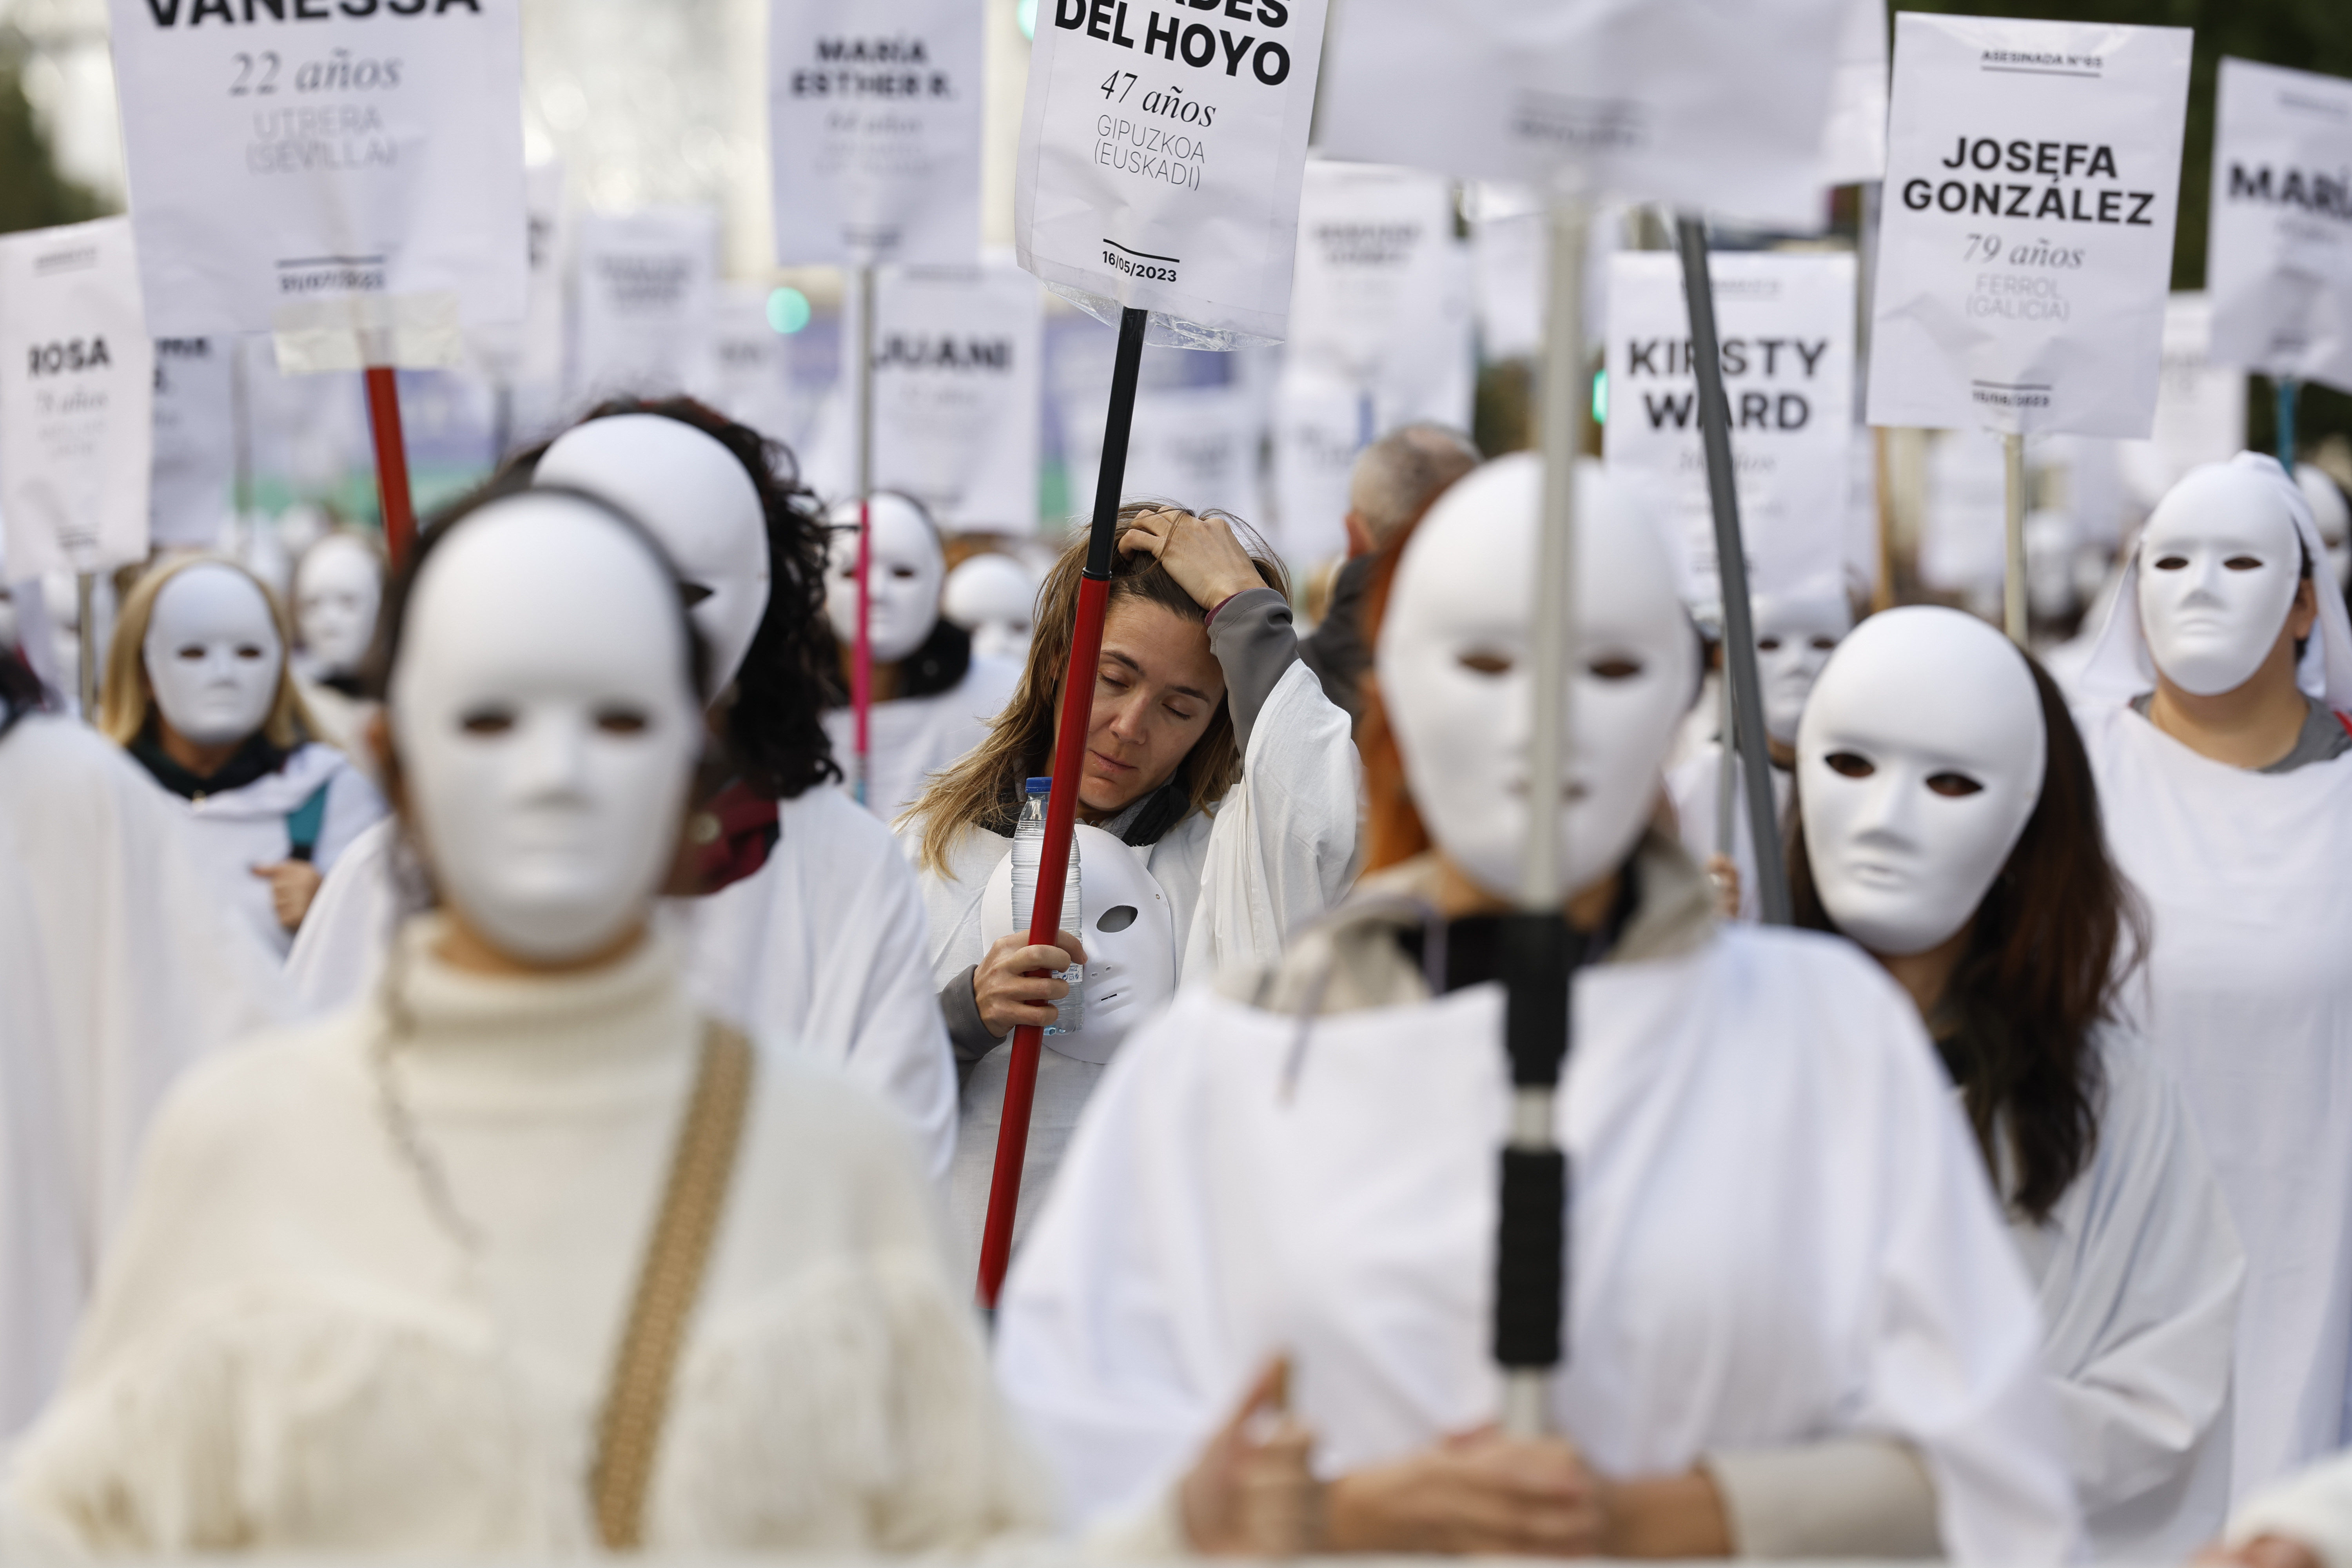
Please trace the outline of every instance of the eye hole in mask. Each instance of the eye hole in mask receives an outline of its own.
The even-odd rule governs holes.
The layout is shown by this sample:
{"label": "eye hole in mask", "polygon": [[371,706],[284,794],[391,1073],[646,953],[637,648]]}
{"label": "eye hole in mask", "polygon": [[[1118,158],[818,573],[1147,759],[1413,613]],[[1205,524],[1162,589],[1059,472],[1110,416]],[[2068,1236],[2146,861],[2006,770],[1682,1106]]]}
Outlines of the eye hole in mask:
{"label": "eye hole in mask", "polygon": [[1932,793],[1949,798],[1962,798],[1981,793],[1984,787],[1982,784],[1962,773],[1955,772],[1943,772],[1929,776],[1926,781],[1926,785]]}
{"label": "eye hole in mask", "polygon": [[1591,674],[1604,681],[1620,681],[1636,678],[1643,673],[1644,666],[1640,660],[1619,657],[1594,661],[1588,667]]}
{"label": "eye hole in mask", "polygon": [[488,708],[472,710],[460,717],[459,725],[461,731],[470,736],[489,737],[506,734],[513,729],[516,719],[510,710],[501,708]]}
{"label": "eye hole in mask", "polygon": [[1811,647],[1817,651],[1827,652],[1833,651],[1838,645],[1836,639],[1824,636],[1817,636],[1811,639]]}
{"label": "eye hole in mask", "polygon": [[205,651],[201,645],[190,645],[178,649],[175,657],[183,660],[193,662],[201,661]]}
{"label": "eye hole in mask", "polygon": [[1096,923],[1100,931],[1114,933],[1129,929],[1139,916],[1139,909],[1130,905],[1121,905],[1105,911]]}
{"label": "eye hole in mask", "polygon": [[600,708],[595,716],[595,725],[600,731],[611,735],[632,736],[642,734],[650,728],[650,720],[644,710],[635,707],[615,707]]}
{"label": "eye hole in mask", "polygon": [[1759,651],[1776,651],[1781,647],[1781,639],[1776,636],[1759,638],[1758,645]]}
{"label": "eye hole in mask", "polygon": [[2237,572],[2242,572],[2261,569],[2263,563],[2260,559],[2245,555],[2238,555],[2227,559],[2223,563],[2226,569]]}
{"label": "eye hole in mask", "polygon": [[240,645],[236,651],[236,656],[239,659],[247,661],[261,661],[266,656],[266,650],[257,645]]}
{"label": "eye hole in mask", "polygon": [[1875,773],[1874,764],[1860,754],[1849,752],[1841,752],[1829,754],[1824,760],[1827,766],[1842,776],[1856,779],[1867,778]]}
{"label": "eye hole in mask", "polygon": [[2185,568],[2187,564],[2186,557],[2177,554],[2168,554],[2158,559],[2154,563],[2155,569],[2162,571],[2178,571]]}
{"label": "eye hole in mask", "polygon": [[1464,668],[1486,676],[1498,676],[1508,673],[1513,667],[1513,660],[1507,657],[1487,651],[1475,651],[1458,656],[1457,662]]}

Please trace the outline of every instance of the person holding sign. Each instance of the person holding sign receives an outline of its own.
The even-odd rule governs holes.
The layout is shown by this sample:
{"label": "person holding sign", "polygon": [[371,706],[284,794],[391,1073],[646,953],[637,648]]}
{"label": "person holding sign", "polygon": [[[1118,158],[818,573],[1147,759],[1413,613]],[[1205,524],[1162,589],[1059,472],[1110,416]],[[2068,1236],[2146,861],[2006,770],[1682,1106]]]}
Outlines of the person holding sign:
{"label": "person holding sign", "polygon": [[185,800],[198,830],[194,842],[212,868],[224,904],[246,918],[282,957],[328,873],[354,837],[385,814],[383,799],[340,751],[316,741],[289,666],[290,628],[276,600],[251,573],[223,558],[192,557],[160,567],[144,577],[126,599],[110,649],[100,728],[137,760],[163,788]]}
{"label": "person holding sign", "polygon": [[1803,718],[1797,761],[1802,814],[1790,863],[1797,924],[1853,938],[1910,993],[1964,1099],[1988,1167],[1997,1174],[2019,1255],[2037,1286],[2044,1319],[2043,1363],[2065,1425],[2075,1484],[2095,1556],[2114,1562],[2178,1562],[2215,1532],[2229,1502],[2231,1367],[2244,1257],[2186,1105],[2118,1005],[2145,938],[2132,894],[2105,851],[2091,766],[2055,683],[1988,625],[1954,610],[1912,606],[1870,619],[1831,658]]}
{"label": "person holding sign", "polygon": [[1717,924],[1704,878],[1670,836],[1648,827],[1659,769],[1696,674],[1694,640],[1652,518],[1594,468],[1579,474],[1571,787],[1559,791],[1568,918],[1608,946],[1580,983],[1557,1134],[1576,1161],[1567,1359],[1547,1384],[1553,1438],[1503,1437],[1488,1335],[1496,1242],[1495,1156],[1512,1116],[1500,990],[1456,969],[1452,924],[1509,907],[1527,837],[1528,652],[1542,464],[1520,456],[1491,462],[1444,494],[1375,595],[1376,685],[1366,735],[1390,729],[1402,766],[1373,767],[1372,821],[1407,824],[1432,849],[1374,870],[1349,903],[1277,957],[1188,992],[1120,1053],[1071,1147],[1063,1178],[1010,1275],[997,1321],[998,1377],[1055,1460],[1079,1512],[1118,1509],[1183,1464],[1265,1358],[1290,1358],[1294,1414],[1317,1434],[1332,1550],[1677,1556],[1950,1555],[1963,1562],[2057,1563],[2075,1534],[2070,1486],[2038,1367],[2035,1310],[1932,1051],[1902,994],[1852,948],[1814,935]]}
{"label": "person holding sign", "polygon": [[[936,779],[899,829],[920,872],[940,1006],[967,1082],[950,1195],[951,1219],[965,1247],[978,1247],[994,1161],[1009,1034],[1020,1024],[1054,1024],[1065,983],[1031,973],[1087,964],[1085,1022],[1076,1034],[1047,1037],[1032,1116],[1020,1214],[1033,1216],[1087,1099],[1118,1044],[1115,1015],[1131,1016],[1167,996],[1182,977],[1276,956],[1286,935],[1335,904],[1348,882],[1357,834],[1356,763],[1347,720],[1299,658],[1281,567],[1224,519],[1135,500],[1123,507],[1079,793],[1082,901],[1092,936],[1065,931],[1061,947],[1032,947],[1014,924],[1008,862],[1025,780],[1044,773],[1055,732],[1086,541],[1066,549],[1040,592],[1038,620],[1022,687],[979,749]],[[1129,865],[1143,872],[1132,897],[1109,900],[1083,889],[1126,884]],[[1120,909],[1135,919],[1129,927],[1103,924]],[[1138,949],[1108,962],[1108,943]]]}
{"label": "person holding sign", "polygon": [[2112,612],[2077,685],[2077,718],[2097,779],[2113,857],[2147,900],[2154,923],[2143,984],[2126,994],[2156,1058],[2179,1080],[2245,1246],[2248,1271],[2237,1342],[2234,1492],[2245,1493],[2344,1442],[2344,1394],[2352,1357],[2352,1090],[2342,1066],[2352,1050],[2352,980],[2340,950],[2352,923],[2352,627],[2341,595],[2325,590],[2327,556],[2302,494],[2269,456],[2244,454],[2190,471],[2156,507],[2126,563]]}
{"label": "person holding sign", "polygon": [[[932,776],[956,763],[981,742],[1015,689],[1020,666],[1013,660],[975,656],[971,634],[940,613],[947,571],[941,540],[928,514],[912,498],[879,491],[872,498],[868,589],[873,689],[866,807],[886,822],[894,821],[919,797]],[[824,609],[837,640],[840,684],[847,689],[857,620],[856,557],[858,504],[854,501],[836,507]],[[825,722],[836,754],[845,756],[854,751],[853,717],[845,706],[828,712]]]}

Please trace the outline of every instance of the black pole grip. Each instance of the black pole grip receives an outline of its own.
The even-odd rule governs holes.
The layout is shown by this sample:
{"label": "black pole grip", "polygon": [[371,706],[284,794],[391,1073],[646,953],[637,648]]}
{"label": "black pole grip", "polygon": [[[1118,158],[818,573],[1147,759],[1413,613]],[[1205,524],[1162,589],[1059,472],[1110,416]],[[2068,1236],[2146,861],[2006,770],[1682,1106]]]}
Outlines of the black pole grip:
{"label": "black pole grip", "polygon": [[1567,1290],[1566,1208],[1569,1179],[1567,1156],[1559,1149],[1505,1148],[1500,1153],[1500,1221],[1496,1258],[1493,1355],[1499,1365],[1510,1369],[1541,1370],[1558,1365],[1562,1358],[1563,1306]]}
{"label": "black pole grip", "polygon": [[1085,572],[1087,577],[1107,581],[1112,571],[1117,516],[1120,506],[1141,357],[1150,315],[1148,309],[1124,308],[1121,315]]}

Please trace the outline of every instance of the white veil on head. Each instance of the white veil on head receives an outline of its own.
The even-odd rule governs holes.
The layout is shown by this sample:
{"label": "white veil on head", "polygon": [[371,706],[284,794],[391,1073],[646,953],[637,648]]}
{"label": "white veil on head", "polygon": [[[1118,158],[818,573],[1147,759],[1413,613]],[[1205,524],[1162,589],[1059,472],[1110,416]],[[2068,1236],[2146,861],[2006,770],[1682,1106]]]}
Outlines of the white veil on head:
{"label": "white veil on head", "polygon": [[[2218,468],[2229,469],[2251,501],[2279,506],[2290,516],[2311,564],[2319,614],[2297,671],[2298,688],[2336,710],[2352,710],[2352,623],[2343,594],[2335,589],[2325,546],[2306,499],[2273,456],[2242,451],[2227,463],[2192,469],[2182,483]],[[2126,559],[2096,642],[2074,689],[2077,703],[2087,710],[2120,706],[2154,689],[2157,675],[2139,617],[2138,583],[2140,542],[2136,542]]]}

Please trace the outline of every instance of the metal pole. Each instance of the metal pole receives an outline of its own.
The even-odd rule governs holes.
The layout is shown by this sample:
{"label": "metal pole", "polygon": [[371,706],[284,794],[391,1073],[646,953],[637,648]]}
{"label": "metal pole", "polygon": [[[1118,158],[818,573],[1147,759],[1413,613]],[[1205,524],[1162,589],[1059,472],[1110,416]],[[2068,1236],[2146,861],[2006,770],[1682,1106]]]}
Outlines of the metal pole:
{"label": "metal pole", "polygon": [[386,548],[393,567],[399,568],[413,545],[415,529],[395,374],[390,366],[369,366],[363,372],[376,463],[380,502]]}
{"label": "metal pole", "polygon": [[[1051,775],[1055,783],[1048,800],[1029,936],[1030,945],[1050,945],[1057,935],[1099,656],[1136,392],[1150,311],[1130,307],[1122,311],[1086,564],[1081,577]],[[1008,1266],[1042,1041],[1040,1027],[1022,1025],[1013,1033],[976,1287],[981,1306],[992,1311]]]}
{"label": "metal pole", "polygon": [[101,692],[94,573],[85,572],[77,574],[78,638],[78,692],[83,721],[94,726],[98,723]]}
{"label": "metal pole", "polygon": [[872,656],[870,632],[871,521],[873,434],[873,321],[876,311],[875,268],[868,263],[857,268],[857,321],[854,342],[856,447],[856,486],[859,501],[859,524],[855,574],[856,616],[852,665],[852,695],[854,734],[853,794],[860,805],[868,801],[870,775],[870,719],[872,698]]}
{"label": "metal pole", "polygon": [[1717,543],[1723,613],[1725,674],[1731,685],[1736,736],[1745,742],[1739,750],[1762,921],[1768,924],[1789,925],[1791,917],[1786,869],[1779,853],[1780,836],[1768,756],[1750,602],[1739,521],[1718,335],[1714,313],[1705,226],[1697,217],[1679,214],[1675,224],[1692,332],[1692,353]]}
{"label": "metal pole", "polygon": [[[1727,654],[1722,654],[1718,675],[1719,742],[1720,746],[1714,837],[1715,852],[1737,862],[1733,853],[1737,794],[1736,783],[1738,752],[1735,742],[1737,734]],[[1719,654],[1726,646],[1718,639]]]}
{"label": "metal pole", "polygon": [[2276,449],[2278,460],[2291,477],[2295,468],[2297,409],[2299,395],[2299,380],[2292,375],[2278,377],[2275,384]]}
{"label": "metal pole", "polygon": [[2005,521],[2004,628],[2012,642],[2021,648],[2028,647],[2029,612],[2024,531],[2026,507],[2026,479],[2024,437],[2021,432],[2003,434]]}
{"label": "metal pole", "polygon": [[254,503],[254,469],[247,340],[235,333],[225,337],[230,355],[233,481],[233,500],[236,525],[240,531],[247,526]]}

